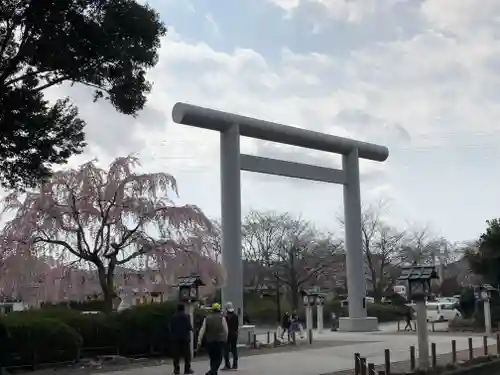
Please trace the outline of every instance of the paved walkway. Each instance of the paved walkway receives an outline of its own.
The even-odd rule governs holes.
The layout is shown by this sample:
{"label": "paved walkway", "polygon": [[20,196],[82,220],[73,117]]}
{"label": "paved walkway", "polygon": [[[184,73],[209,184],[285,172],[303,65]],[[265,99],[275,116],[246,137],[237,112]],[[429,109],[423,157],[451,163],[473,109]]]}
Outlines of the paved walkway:
{"label": "paved walkway", "polygon": [[[416,334],[396,334],[394,325],[386,325],[381,327],[381,331],[373,333],[345,333],[324,331],[324,333],[315,335],[315,340],[329,342],[330,346],[321,348],[308,348],[304,344],[304,349],[284,352],[248,356],[240,359],[240,367],[237,374],[242,375],[311,375],[328,374],[348,371],[354,367],[353,354],[358,351],[369,362],[379,365],[384,364],[384,349],[390,349],[392,362],[404,362],[409,360],[409,347],[417,344]],[[465,351],[468,347],[467,336],[441,334],[429,334],[429,340],[436,344],[438,356],[451,351],[451,340],[457,340],[457,351]],[[162,375],[171,373],[171,365],[126,370],[113,373],[117,375]],[[207,360],[194,362],[193,367],[196,374],[204,375],[208,366]],[[482,338],[475,336],[473,340],[473,346],[480,349],[483,343]],[[259,335],[259,340],[264,341],[266,335]],[[489,343],[494,344],[493,337]]]}

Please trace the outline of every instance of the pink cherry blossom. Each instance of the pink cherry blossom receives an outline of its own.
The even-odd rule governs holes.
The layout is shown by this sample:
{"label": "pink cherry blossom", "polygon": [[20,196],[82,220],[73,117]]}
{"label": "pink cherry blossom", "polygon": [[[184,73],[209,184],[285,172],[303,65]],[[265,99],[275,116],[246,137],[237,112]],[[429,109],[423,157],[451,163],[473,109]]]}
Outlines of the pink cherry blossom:
{"label": "pink cherry blossom", "polygon": [[76,168],[55,172],[51,179],[36,191],[12,192],[3,201],[3,209],[0,216],[6,223],[0,233],[0,295],[20,296],[33,302],[81,299],[97,293],[102,294],[109,308],[118,290],[131,289],[151,290],[154,284],[168,292],[178,277],[198,273],[211,289],[223,281],[223,273],[212,249],[214,230],[211,222],[196,205],[176,206],[170,196],[178,194],[176,178],[166,173],[138,173],[139,159],[132,155],[115,159],[107,170],[99,168],[95,159]]}

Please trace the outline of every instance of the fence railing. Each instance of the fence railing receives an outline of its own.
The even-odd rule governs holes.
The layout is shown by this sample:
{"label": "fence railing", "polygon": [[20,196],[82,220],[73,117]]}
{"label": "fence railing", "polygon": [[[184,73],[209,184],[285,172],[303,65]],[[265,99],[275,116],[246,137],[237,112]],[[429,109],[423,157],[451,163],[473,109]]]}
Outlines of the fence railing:
{"label": "fence railing", "polygon": [[[367,362],[367,358],[358,353],[354,353],[354,369],[355,375],[391,375],[391,373],[397,373],[400,371],[394,371],[395,364],[404,364],[409,366],[408,370],[413,373],[417,368],[417,362],[415,346],[409,346],[409,357],[407,361],[400,361],[393,363],[391,361],[391,354],[389,349],[384,349],[384,364],[377,366],[373,363]],[[459,352],[464,355],[464,360],[473,361],[475,358],[486,357],[493,354],[500,356],[500,334],[496,334],[496,342],[492,344],[495,348],[496,353],[490,352],[490,343],[487,336],[483,336],[482,346],[475,351],[472,338],[468,338],[467,343],[467,349]],[[457,344],[456,340],[451,340],[450,345],[450,353],[437,354],[437,348],[435,343],[431,343],[430,367],[436,370],[439,366],[454,365],[458,364],[459,359],[457,349]],[[451,360],[444,363],[439,363],[440,356],[451,355]],[[479,355],[476,354],[479,350]]]}
{"label": "fence railing", "polygon": [[[46,361],[44,362],[39,360],[40,355],[35,348],[29,356],[31,361],[21,362],[20,357],[26,357],[25,353],[8,353],[12,357],[10,362],[5,363],[4,369],[29,369],[36,370],[45,367],[52,367],[65,366],[78,363],[84,358],[91,358],[99,356],[112,355],[121,355],[120,346],[104,346],[102,347],[89,347],[79,348],[75,351],[62,351],[54,354],[59,354],[59,357],[65,357],[70,359],[63,361]],[[269,331],[264,334],[266,337],[264,342],[259,342],[257,338],[259,335],[248,332],[247,346],[253,349],[257,349],[261,343],[277,347],[279,342],[276,332]],[[145,357],[158,357],[166,353],[151,345],[147,352],[141,353],[127,354],[126,356],[130,358]],[[313,330],[307,330],[307,344],[313,345]],[[290,334],[290,345],[297,345],[296,331]]]}

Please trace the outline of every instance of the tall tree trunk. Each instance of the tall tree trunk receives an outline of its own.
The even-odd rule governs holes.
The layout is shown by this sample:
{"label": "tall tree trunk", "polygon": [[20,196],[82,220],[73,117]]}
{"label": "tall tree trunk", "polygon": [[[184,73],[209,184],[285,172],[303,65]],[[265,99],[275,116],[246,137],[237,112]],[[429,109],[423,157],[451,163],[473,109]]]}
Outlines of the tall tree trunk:
{"label": "tall tree trunk", "polygon": [[105,309],[105,312],[109,313],[113,311],[113,303],[116,296],[114,288],[113,279],[114,266],[112,270],[109,266],[107,272],[103,264],[97,266],[100,285],[102,290]]}
{"label": "tall tree trunk", "polygon": [[281,322],[281,317],[282,319],[281,312],[281,290],[280,281],[278,277],[275,277],[276,285],[276,294],[277,312],[277,321],[278,323]]}
{"label": "tall tree trunk", "polygon": [[373,292],[373,295],[375,303],[380,303],[381,299],[380,287],[381,281],[377,280],[377,275],[375,271],[373,270],[371,270],[371,276],[372,280],[371,280]]}
{"label": "tall tree trunk", "polygon": [[295,284],[294,284],[290,286],[291,300],[291,302],[293,310],[297,310],[299,306],[299,293],[298,286]]}

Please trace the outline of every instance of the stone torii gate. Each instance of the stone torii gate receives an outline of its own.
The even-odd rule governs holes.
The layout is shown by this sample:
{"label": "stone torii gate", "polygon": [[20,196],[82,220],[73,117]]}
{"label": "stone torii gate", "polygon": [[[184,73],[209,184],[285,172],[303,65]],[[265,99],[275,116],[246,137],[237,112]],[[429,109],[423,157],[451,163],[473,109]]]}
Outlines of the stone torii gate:
{"label": "stone torii gate", "polygon": [[[340,318],[339,329],[345,331],[372,331],[378,328],[377,318],[367,317],[366,306],[366,286],[361,234],[361,210],[359,164],[359,158],[382,162],[387,159],[389,152],[386,147],[284,125],[183,103],[176,103],[172,111],[173,122],[220,132],[220,155],[222,234],[222,260],[227,276],[227,282],[222,291],[223,301],[231,301],[242,320],[243,313],[243,269],[241,243],[241,170],[245,171],[339,184],[343,184],[345,232],[349,318]],[[242,154],[240,153],[240,136],[285,144],[342,155],[342,170]]]}

